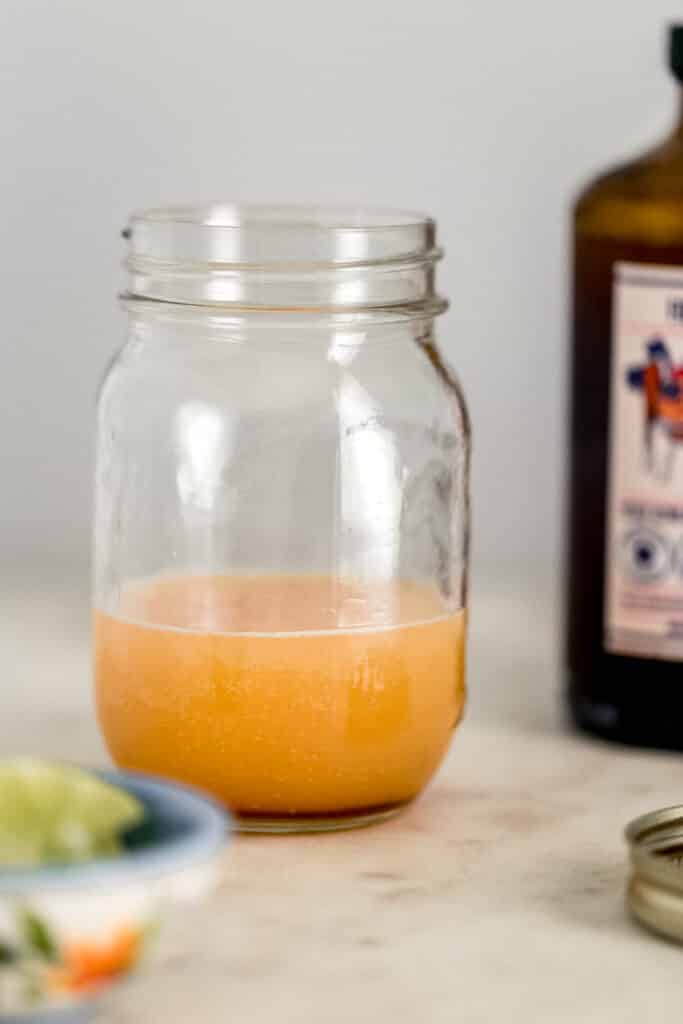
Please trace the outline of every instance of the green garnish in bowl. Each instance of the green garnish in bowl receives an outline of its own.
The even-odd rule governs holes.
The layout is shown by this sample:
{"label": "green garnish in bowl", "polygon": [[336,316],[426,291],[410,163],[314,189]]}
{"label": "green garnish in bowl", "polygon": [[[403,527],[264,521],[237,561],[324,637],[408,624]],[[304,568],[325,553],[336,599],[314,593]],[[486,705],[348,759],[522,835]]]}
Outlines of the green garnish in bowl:
{"label": "green garnish in bowl", "polygon": [[55,863],[81,863],[95,858],[116,856],[122,852],[121,834],[142,822],[145,812],[142,803],[128,792],[101,780],[97,775],[69,765],[30,758],[0,760],[0,868],[40,866]]}

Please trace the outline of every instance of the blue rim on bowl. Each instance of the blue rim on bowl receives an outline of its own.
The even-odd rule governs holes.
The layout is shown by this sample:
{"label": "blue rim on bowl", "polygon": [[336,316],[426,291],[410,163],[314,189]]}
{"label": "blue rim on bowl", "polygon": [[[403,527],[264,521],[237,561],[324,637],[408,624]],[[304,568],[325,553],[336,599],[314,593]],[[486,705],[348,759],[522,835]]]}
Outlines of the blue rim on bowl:
{"label": "blue rim on bowl", "polygon": [[230,817],[225,809],[197,789],[156,777],[118,770],[102,770],[94,772],[107,783],[124,789],[139,799],[145,807],[146,815],[144,822],[128,834],[123,855],[113,858],[102,858],[84,863],[64,865],[56,864],[38,868],[16,868],[0,869],[0,894],[19,894],[27,890],[66,888],[91,884],[114,883],[119,879],[160,877],[209,860],[223,848],[230,830]]}

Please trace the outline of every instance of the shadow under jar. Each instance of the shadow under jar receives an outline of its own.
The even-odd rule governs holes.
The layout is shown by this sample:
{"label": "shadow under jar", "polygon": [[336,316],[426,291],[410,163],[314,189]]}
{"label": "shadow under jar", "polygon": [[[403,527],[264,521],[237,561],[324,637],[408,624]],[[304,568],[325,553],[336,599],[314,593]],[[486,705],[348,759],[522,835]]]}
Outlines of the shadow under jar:
{"label": "shadow under jar", "polygon": [[398,811],[422,790],[444,756],[463,708],[468,520],[469,425],[460,388],[433,343],[433,318],[447,306],[434,292],[435,225],[429,218],[401,212],[217,206],[155,210],[133,216],[127,229],[129,287],[122,300],[130,318],[129,339],[106,376],[99,403],[95,546],[95,671],[99,719],[110,751],[118,765],[181,779],[210,791],[232,808],[242,829],[261,831],[325,830],[369,823]]}

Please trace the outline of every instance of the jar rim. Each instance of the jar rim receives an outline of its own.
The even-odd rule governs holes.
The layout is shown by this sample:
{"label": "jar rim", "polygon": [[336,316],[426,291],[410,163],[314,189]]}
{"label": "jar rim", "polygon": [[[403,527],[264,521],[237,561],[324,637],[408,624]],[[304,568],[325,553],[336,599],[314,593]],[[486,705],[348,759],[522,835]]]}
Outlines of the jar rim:
{"label": "jar rim", "polygon": [[128,295],[155,300],[203,305],[249,306],[259,308],[375,308],[432,303],[436,297],[433,288],[433,266],[443,253],[436,243],[436,224],[432,217],[407,210],[349,206],[261,205],[226,202],[158,208],[133,213],[123,234],[130,244],[126,265],[130,275]]}
{"label": "jar rim", "polygon": [[199,223],[210,223],[218,226],[241,227],[246,220],[265,221],[290,226],[294,224],[327,228],[350,227],[366,230],[404,227],[414,224],[434,223],[434,218],[418,211],[395,207],[379,207],[362,205],[286,203],[242,203],[218,200],[205,203],[163,206],[134,211],[130,216],[131,221],[139,219]]}
{"label": "jar rim", "polygon": [[393,232],[410,229],[435,229],[435,220],[430,216],[421,212],[400,208],[367,206],[239,203],[215,201],[203,204],[158,207],[135,211],[130,215],[128,228],[143,223],[188,224],[243,232],[258,225],[274,230],[299,230],[319,232],[349,231],[363,233]]}

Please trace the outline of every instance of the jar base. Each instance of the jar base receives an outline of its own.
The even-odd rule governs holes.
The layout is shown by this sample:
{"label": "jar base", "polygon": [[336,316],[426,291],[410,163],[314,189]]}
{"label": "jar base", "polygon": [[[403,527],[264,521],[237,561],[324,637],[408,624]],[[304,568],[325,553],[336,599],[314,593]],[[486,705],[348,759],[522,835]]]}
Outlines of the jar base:
{"label": "jar base", "polygon": [[235,827],[238,832],[254,834],[308,834],[339,831],[366,827],[389,819],[399,814],[412,803],[412,798],[400,803],[369,808],[328,814],[299,815],[243,814],[235,811]]}

